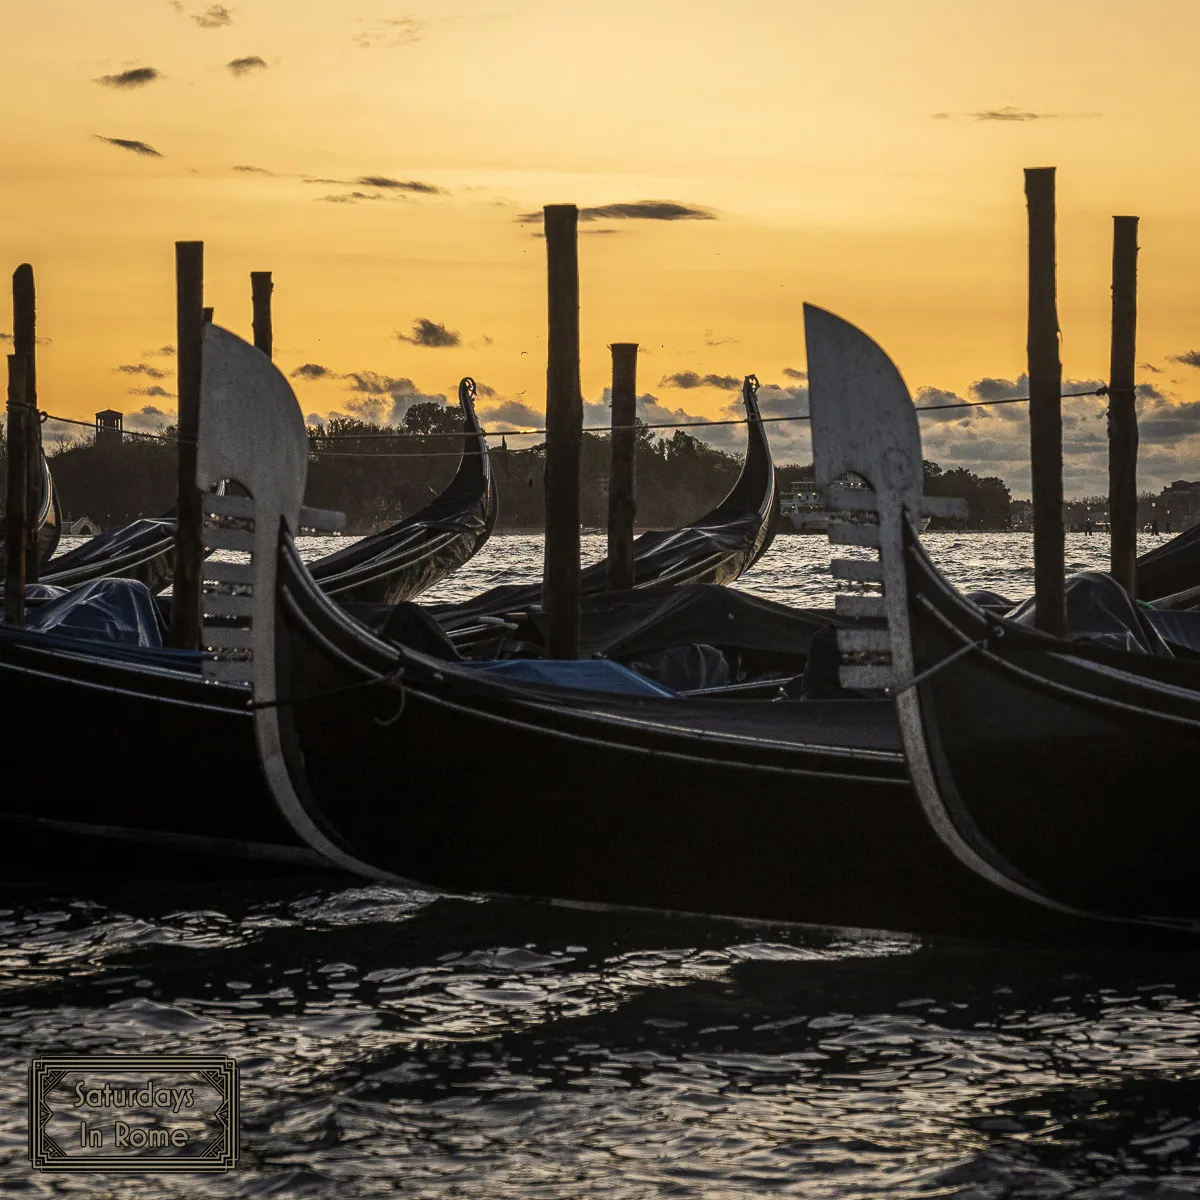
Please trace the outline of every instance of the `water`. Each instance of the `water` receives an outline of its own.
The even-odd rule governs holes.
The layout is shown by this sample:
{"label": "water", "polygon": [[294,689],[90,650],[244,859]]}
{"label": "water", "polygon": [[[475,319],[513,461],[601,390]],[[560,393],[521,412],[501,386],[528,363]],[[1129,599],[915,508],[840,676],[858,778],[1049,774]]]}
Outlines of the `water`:
{"label": "water", "polygon": [[[1042,950],[506,901],[443,897],[316,876],[222,884],[58,881],[0,891],[0,1190],[5,1196],[156,1197],[731,1197],[1174,1197],[1200,1195],[1200,958]],[[242,1064],[242,1160],[226,1176],[74,1176],[31,1173],[25,1158],[25,1067],[35,1054],[230,1053]],[[1021,597],[1031,586],[1030,536],[940,534],[925,539],[951,579]],[[817,606],[831,603],[825,539],[784,537],[741,586],[772,599]],[[540,538],[500,537],[439,592],[443,599],[527,576],[540,565]],[[1078,567],[1104,565],[1108,539],[1070,536],[1067,558]],[[603,538],[585,538],[585,553],[603,554]]]}

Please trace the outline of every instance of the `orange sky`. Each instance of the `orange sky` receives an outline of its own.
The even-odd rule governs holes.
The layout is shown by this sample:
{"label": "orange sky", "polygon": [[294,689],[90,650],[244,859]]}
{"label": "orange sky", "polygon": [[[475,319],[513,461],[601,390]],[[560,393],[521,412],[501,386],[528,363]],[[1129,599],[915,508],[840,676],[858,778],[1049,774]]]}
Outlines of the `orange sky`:
{"label": "orange sky", "polygon": [[[1142,485],[1199,475],[1200,419],[1192,413],[1200,369],[1169,359],[1200,347],[1200,164],[1191,144],[1200,94],[1192,82],[1200,12],[1193,0],[1151,0],[1135,9],[1098,0],[1012,1],[1001,7],[972,0],[844,0],[838,6],[801,0],[480,3],[293,0],[235,0],[224,7],[194,0],[6,0],[1,13],[0,242],[6,263],[33,262],[39,287],[42,407],[85,418],[99,407],[172,409],[173,361],[150,353],[173,340],[173,241],[205,240],[208,296],[219,322],[248,333],[250,270],[275,272],[276,357],[286,371],[314,362],[328,375],[295,383],[306,413],[349,411],[369,371],[379,387],[447,395],[466,372],[496,391],[495,413],[544,406],[544,246],[517,217],[550,201],[595,206],[671,200],[711,219],[608,218],[581,225],[583,377],[587,399],[601,400],[611,340],[641,341],[640,387],[667,409],[716,416],[737,393],[661,382],[681,372],[735,378],[747,372],[794,390],[769,392],[778,411],[803,403],[802,387],[781,372],[804,367],[800,304],[806,299],[837,310],[879,338],[911,383],[963,395],[982,377],[1015,378],[1024,367],[1024,166],[1059,167],[1060,307],[1066,375],[1102,379],[1107,369],[1111,214],[1142,216],[1139,361],[1147,362]],[[930,456],[1000,473],[1022,491],[1024,422],[975,418],[926,428]],[[1068,431],[1067,491],[1104,490],[1102,407],[1091,401]],[[458,334],[458,345],[432,348],[397,339],[423,317]],[[804,455],[801,432],[779,432],[778,456]],[[159,154],[139,154],[102,138],[142,143]],[[358,180],[426,184],[426,192]],[[151,67],[149,83],[120,76]]]}

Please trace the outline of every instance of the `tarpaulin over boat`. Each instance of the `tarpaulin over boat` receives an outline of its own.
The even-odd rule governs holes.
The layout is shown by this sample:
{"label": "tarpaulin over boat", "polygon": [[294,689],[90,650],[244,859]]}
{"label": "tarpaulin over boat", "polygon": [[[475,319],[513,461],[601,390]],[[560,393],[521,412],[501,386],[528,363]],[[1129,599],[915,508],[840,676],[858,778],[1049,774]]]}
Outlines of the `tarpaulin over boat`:
{"label": "tarpaulin over boat", "polygon": [[174,545],[176,523],[173,517],[139,519],[121,528],[97,535],[53,560],[45,574],[57,575],[83,567],[119,558],[148,547],[160,548],[163,544]]}
{"label": "tarpaulin over boat", "polygon": [[158,649],[164,646],[165,629],[152,595],[145,585],[137,581],[121,579],[100,579],[80,586],[29,611],[26,618],[26,629],[93,641]]}
{"label": "tarpaulin over boat", "polygon": [[1137,558],[1137,591],[1139,600],[1153,601],[1200,586],[1200,523]]}
{"label": "tarpaulin over boat", "polygon": [[601,659],[567,660],[532,659],[511,659],[502,661],[469,662],[463,664],[479,674],[543,684],[558,687],[636,696],[672,697],[676,693],[615,662]]}
{"label": "tarpaulin over boat", "polygon": [[[1065,584],[1066,606],[1066,639],[1159,656],[1170,656],[1171,652],[1144,610],[1137,605],[1110,575],[1092,571],[1083,571],[1068,577]],[[1009,619],[1030,627],[1034,627],[1036,602],[1030,598],[1010,614]]]}
{"label": "tarpaulin over boat", "polygon": [[[605,658],[620,662],[670,688],[683,691],[723,685],[769,674],[780,677],[801,672],[814,634],[834,621],[831,613],[797,609],[710,583],[593,594],[582,599],[579,650],[582,659]],[[429,607],[409,605],[346,606],[353,616],[392,641],[446,659],[458,658],[461,651],[476,659],[541,659],[546,653],[547,618],[540,609],[515,612],[486,639],[457,649],[431,617]]]}
{"label": "tarpaulin over boat", "polygon": [[1142,612],[1174,652],[1184,651],[1200,656],[1200,611],[1179,611],[1144,608]]}

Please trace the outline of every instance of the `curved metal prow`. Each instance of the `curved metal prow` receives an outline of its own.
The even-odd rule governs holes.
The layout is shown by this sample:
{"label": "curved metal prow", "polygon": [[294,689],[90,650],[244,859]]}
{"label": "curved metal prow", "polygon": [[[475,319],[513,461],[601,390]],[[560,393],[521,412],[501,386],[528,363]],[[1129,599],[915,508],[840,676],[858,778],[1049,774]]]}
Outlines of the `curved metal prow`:
{"label": "curved metal prow", "polygon": [[[842,654],[869,660],[841,667],[842,685],[850,687],[887,687],[892,692],[912,784],[926,820],[948,851],[968,870],[1012,896],[1056,912],[1076,916],[1092,915],[1058,902],[1020,877],[996,853],[986,853],[963,831],[938,782],[913,669],[913,654],[906,574],[904,521],[915,531],[920,515],[965,516],[963,501],[921,496],[923,469],[918,419],[902,377],[883,350],[860,330],[828,312],[806,304],[805,315],[816,483],[825,489],[826,507],[841,516],[828,522],[830,543],[874,547],[880,552],[878,561],[858,559],[832,562],[834,578],[882,587],[883,595],[837,595],[836,613],[865,623],[837,631]],[[842,487],[836,481],[847,473],[862,478],[868,487]]]}
{"label": "curved metal prow", "polygon": [[476,381],[470,377],[463,377],[459,382],[458,396],[464,419],[464,441],[463,456],[451,487],[462,481],[475,481],[474,486],[481,477],[485,482],[487,501],[486,525],[489,534],[494,526],[498,511],[497,491],[486,437],[479,422],[475,406],[477,390]]}
{"label": "curved metal prow", "polygon": [[[904,520],[918,528],[921,517],[966,515],[963,501],[924,497],[922,452],[918,419],[906,384],[888,355],[865,333],[828,311],[806,304],[804,310],[807,348],[815,482],[824,492],[826,508],[832,512],[826,530],[831,544],[877,548],[878,559],[834,560],[831,564],[834,579],[882,589],[882,596],[857,594],[836,597],[835,612],[848,619],[887,620],[887,628],[867,627],[839,629],[839,648],[850,661],[840,669],[843,686],[859,688],[904,687],[914,676],[904,568]],[[866,487],[840,483],[847,475],[863,481]]]}
{"label": "curved metal prow", "polygon": [[349,855],[314,823],[296,794],[281,745],[276,674],[276,589],[281,538],[303,527],[337,529],[344,523],[341,515],[302,507],[307,471],[307,435],[302,414],[288,382],[265,354],[226,330],[209,323],[204,334],[196,483],[203,492],[224,478],[240,484],[250,496],[204,495],[205,543],[209,548],[250,552],[249,564],[207,560],[204,565],[202,645],[213,656],[203,663],[206,678],[250,683],[258,755],[269,787],[283,817],[302,840],[336,866],[377,878],[391,878]]}

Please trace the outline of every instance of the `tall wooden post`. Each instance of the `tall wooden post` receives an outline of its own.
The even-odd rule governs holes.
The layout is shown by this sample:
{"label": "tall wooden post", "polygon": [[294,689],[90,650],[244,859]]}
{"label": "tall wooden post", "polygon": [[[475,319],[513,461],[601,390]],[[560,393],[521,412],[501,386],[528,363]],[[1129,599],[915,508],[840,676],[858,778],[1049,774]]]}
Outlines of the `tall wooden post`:
{"label": "tall wooden post", "polygon": [[203,551],[202,500],[196,481],[203,328],[203,242],[176,242],[178,414],[177,429],[177,520],[172,607],[171,643],[175,648],[195,649],[199,646]]}
{"label": "tall wooden post", "polygon": [[27,482],[27,467],[29,440],[27,427],[29,407],[25,400],[28,384],[28,362],[23,354],[8,355],[6,491],[6,550],[4,592],[4,624],[22,626],[24,617],[24,593],[27,580],[24,549],[30,517]]}
{"label": "tall wooden post", "polygon": [[39,576],[38,531],[37,516],[40,505],[42,483],[41,460],[41,429],[37,414],[36,333],[36,300],[33,267],[28,263],[19,265],[13,276],[13,352],[24,360],[26,418],[23,422],[24,435],[28,444],[25,453],[27,519],[24,526],[25,582],[36,582]]}
{"label": "tall wooden post", "polygon": [[272,274],[268,271],[251,272],[253,316],[253,340],[255,347],[271,358],[273,353],[273,343],[271,298],[273,290]]}
{"label": "tall wooden post", "polygon": [[1136,596],[1137,462],[1139,440],[1135,398],[1137,299],[1137,217],[1117,216],[1114,220],[1112,279],[1112,322],[1108,401],[1109,468],[1110,572],[1132,598]]}
{"label": "tall wooden post", "polygon": [[1027,352],[1030,395],[1031,479],[1034,520],[1035,626],[1056,636],[1065,631],[1065,534],[1063,512],[1061,392],[1062,369],[1059,355],[1056,287],[1055,168],[1026,169],[1025,175],[1029,233],[1029,275]]}
{"label": "tall wooden post", "polygon": [[606,585],[609,590],[629,589],[634,586],[633,546],[636,509],[635,462],[636,372],[638,347],[637,343],[615,343],[611,346],[612,360],[611,466],[609,492],[607,567]]}
{"label": "tall wooden post", "polygon": [[580,518],[579,481],[582,428],[582,404],[579,357],[579,299],[577,234],[578,208],[573,205],[548,205],[543,209],[548,268],[548,344],[545,487],[545,537],[542,606],[548,618],[547,649],[551,658],[572,659],[578,657],[580,597]]}

